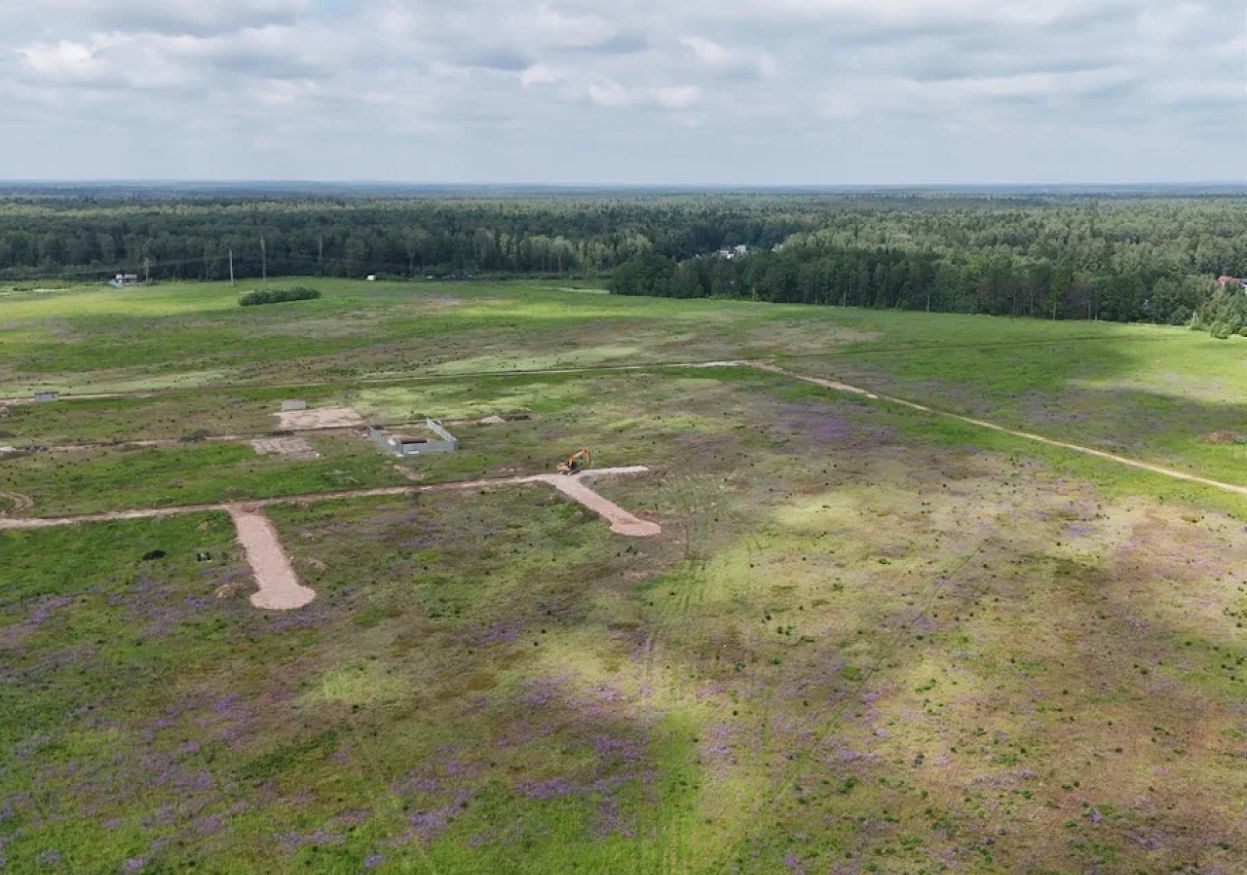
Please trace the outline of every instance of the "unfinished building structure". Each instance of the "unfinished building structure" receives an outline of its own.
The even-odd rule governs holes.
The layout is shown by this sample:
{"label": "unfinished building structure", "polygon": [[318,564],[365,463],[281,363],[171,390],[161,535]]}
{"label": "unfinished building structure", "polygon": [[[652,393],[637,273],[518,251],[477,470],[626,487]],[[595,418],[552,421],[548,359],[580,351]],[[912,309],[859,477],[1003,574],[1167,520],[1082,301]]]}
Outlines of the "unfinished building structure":
{"label": "unfinished building structure", "polygon": [[427,419],[424,426],[429,435],[414,435],[399,433],[389,433],[377,427],[369,426],[369,435],[383,451],[399,456],[403,456],[452,452],[458,450],[458,441],[443,425],[439,420]]}

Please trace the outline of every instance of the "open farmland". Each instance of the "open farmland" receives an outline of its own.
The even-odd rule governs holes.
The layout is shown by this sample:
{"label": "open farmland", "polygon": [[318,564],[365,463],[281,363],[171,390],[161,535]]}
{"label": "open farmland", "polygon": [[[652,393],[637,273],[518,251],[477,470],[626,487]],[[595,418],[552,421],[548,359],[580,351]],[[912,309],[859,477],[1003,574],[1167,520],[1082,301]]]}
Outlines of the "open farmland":
{"label": "open farmland", "polygon": [[[0,310],[0,443],[22,450],[0,456],[0,856],[13,871],[740,872],[1240,871],[1247,867],[1245,685],[1247,681],[1247,513],[1242,345],[1181,329],[697,300],[625,298],[549,285],[316,282],[322,299],[243,309],[222,283],[5,294]],[[395,426],[439,417],[460,438],[459,452],[395,459],[351,427],[300,431],[306,451],[258,453],[287,397]],[[295,573],[316,599],[293,611],[263,611],[229,509],[262,504]],[[627,538],[544,483],[501,483],[544,473],[580,446],[593,449],[593,467],[647,466],[648,472],[592,483],[601,496],[662,529],[657,537]],[[754,367],[759,361],[1221,482],[1205,486]],[[142,509],[179,514],[35,528],[35,521]],[[29,402],[38,390],[62,392],[55,403]]]}

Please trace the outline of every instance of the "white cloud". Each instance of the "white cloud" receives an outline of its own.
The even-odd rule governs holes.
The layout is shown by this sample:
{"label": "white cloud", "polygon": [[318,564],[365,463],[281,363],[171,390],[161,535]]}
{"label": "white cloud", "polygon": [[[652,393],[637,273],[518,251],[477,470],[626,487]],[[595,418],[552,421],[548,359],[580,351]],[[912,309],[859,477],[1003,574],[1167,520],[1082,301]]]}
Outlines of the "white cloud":
{"label": "white cloud", "polygon": [[98,72],[100,66],[91,47],[82,43],[62,40],[53,44],[34,44],[19,50],[27,67],[37,73],[57,77],[89,78]]}
{"label": "white cloud", "polygon": [[108,30],[151,31],[176,34],[191,33],[219,33],[243,27],[253,27],[276,22],[290,23],[315,10],[313,0],[38,0],[43,13],[50,13],[62,20],[75,21]]}
{"label": "white cloud", "polygon": [[591,102],[598,106],[611,108],[648,107],[670,110],[686,110],[697,104],[701,97],[700,89],[692,85],[627,87],[615,81],[604,81],[590,85],[587,90],[587,95]]}
{"label": "white cloud", "polygon": [[532,86],[556,83],[564,80],[564,75],[556,69],[543,63],[536,63],[523,70],[520,77],[523,85]]}
{"label": "white cloud", "polygon": [[687,36],[679,38],[679,42],[691,51],[698,61],[707,66],[718,70],[742,73],[751,73],[763,77],[772,77],[778,72],[778,66],[774,58],[766,51],[745,51],[727,48],[717,42],[701,36]]}
{"label": "white cloud", "polygon": [[[639,176],[674,180],[711,171],[747,181],[866,181],[927,175],[931,155],[940,155],[951,173],[1009,166],[1017,179],[1052,178],[1073,153],[1038,146],[1064,127],[1068,149],[1112,149],[1124,175],[1182,177],[1193,172],[1185,156],[1200,149],[1200,174],[1241,175],[1241,160],[1225,144],[1243,132],[1241,68],[1247,44],[1239,0],[769,0],[611,0],[156,0],[50,0],[22,5],[0,1],[0,24],[14,50],[0,57],[0,134],[5,136],[6,172],[16,175],[178,175],[184,159],[199,162],[183,175],[264,174],[240,133],[265,128],[278,172],[306,177],[363,175],[438,179],[471,173],[480,178],[559,180],[574,168],[583,181]],[[92,129],[140,131],[148,149],[83,150],[62,134]],[[1002,156],[974,133],[1006,124],[1015,139]],[[194,151],[184,147],[187,127],[193,125]],[[626,151],[602,147],[621,140],[630,143]]]}

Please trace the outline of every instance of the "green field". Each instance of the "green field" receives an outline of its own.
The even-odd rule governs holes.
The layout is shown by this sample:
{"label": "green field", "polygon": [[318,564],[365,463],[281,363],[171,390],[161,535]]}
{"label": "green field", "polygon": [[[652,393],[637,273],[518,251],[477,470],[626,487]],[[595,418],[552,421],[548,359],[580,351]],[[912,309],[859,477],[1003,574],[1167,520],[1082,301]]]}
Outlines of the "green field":
{"label": "green field", "polygon": [[[1232,872],[1247,869],[1247,714],[1247,497],[740,366],[696,363],[760,360],[1234,484],[1247,484],[1244,345],[1181,329],[699,300],[624,298],[544,284],[371,283],[299,279],[274,286],[316,285],[323,298],[241,309],[227,284],[0,294],[0,398],[54,388],[61,400],[0,407],[0,460],[0,506],[14,519],[178,506],[543,473],[584,445],[598,466],[649,465],[650,474],[601,482],[601,494],[664,528],[659,538],[621,539],[594,515],[539,486],[285,504],[268,509],[298,576],[318,597],[299,611],[265,612],[251,606],[252,574],[222,511],[0,533],[0,855],[10,871],[401,872]],[[248,443],[278,429],[273,414],[287,397],[318,407],[350,406],[376,423],[446,419],[462,443],[458,453],[397,461],[349,430],[307,434],[315,460],[257,454]]]}

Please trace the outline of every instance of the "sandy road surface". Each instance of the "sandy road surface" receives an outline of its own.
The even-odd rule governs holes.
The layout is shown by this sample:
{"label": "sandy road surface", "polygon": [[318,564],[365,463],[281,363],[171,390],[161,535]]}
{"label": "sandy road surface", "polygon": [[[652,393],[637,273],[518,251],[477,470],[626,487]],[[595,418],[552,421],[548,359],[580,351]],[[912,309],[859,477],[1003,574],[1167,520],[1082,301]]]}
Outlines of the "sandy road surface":
{"label": "sandy road surface", "polygon": [[549,484],[566,496],[610,522],[612,532],[628,537],[649,537],[661,534],[662,528],[656,523],[640,519],[592,490],[584,482],[586,478],[623,473],[638,473],[648,469],[601,469],[571,476],[556,474],[538,475],[528,481]]}
{"label": "sandy road surface", "polygon": [[238,540],[242,546],[259,590],[251,595],[250,600],[255,607],[270,610],[289,610],[303,607],[315,598],[315,591],[302,585],[282,546],[277,532],[271,521],[262,510],[244,505],[230,505],[227,510],[235,526]]}

